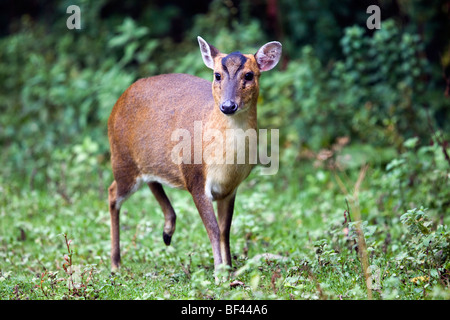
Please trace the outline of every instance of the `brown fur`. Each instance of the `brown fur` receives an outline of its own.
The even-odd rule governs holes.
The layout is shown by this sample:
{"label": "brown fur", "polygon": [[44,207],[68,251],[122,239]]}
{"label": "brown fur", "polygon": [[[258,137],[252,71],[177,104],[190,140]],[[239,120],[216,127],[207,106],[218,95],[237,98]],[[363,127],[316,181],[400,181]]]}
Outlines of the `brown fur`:
{"label": "brown fur", "polygon": [[[163,189],[161,184],[189,191],[204,223],[213,249],[215,268],[224,263],[231,265],[231,257],[229,247],[229,235],[236,191],[239,185],[249,174],[253,166],[247,162],[243,164],[207,164],[203,160],[201,164],[194,164],[194,121],[201,121],[203,132],[212,128],[225,135],[226,129],[257,129],[256,104],[259,91],[259,80],[260,72],[254,55],[245,55],[245,64],[239,65],[237,59],[228,59],[224,71],[221,61],[227,56],[211,46],[214,54],[215,72],[223,74],[223,82],[210,82],[191,75],[181,74],[167,74],[138,80],[124,92],[115,105],[108,121],[108,133],[111,149],[111,162],[115,180],[109,188],[109,202],[111,217],[111,256],[113,269],[120,266],[119,224],[119,214],[122,203],[137,190],[142,183],[147,183],[161,206],[165,217],[163,236],[166,244],[170,244],[171,238],[175,229],[175,213]],[[172,161],[171,152],[178,142],[170,140],[174,129],[184,129],[189,131],[192,141],[191,164],[177,164]],[[240,108],[233,116],[224,115],[218,107],[222,102],[224,91],[231,85],[235,85],[234,97]],[[221,142],[213,139],[203,144],[202,149],[209,147],[213,149]],[[244,75],[248,72],[254,72],[254,81],[244,81]],[[212,204],[213,199],[218,202],[218,222],[215,216]]]}

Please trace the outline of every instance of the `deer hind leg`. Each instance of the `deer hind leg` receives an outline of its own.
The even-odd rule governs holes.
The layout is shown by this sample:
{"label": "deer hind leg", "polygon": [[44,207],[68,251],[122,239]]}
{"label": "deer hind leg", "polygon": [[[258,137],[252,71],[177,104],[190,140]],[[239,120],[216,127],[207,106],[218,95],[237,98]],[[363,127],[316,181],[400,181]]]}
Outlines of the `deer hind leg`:
{"label": "deer hind leg", "polygon": [[176,223],[176,215],[174,210],[161,184],[157,182],[149,182],[148,185],[153,194],[161,207],[164,214],[165,222],[163,232],[163,240],[166,245],[170,245],[172,237],[175,231]]}
{"label": "deer hind leg", "polygon": [[120,251],[120,218],[119,220],[121,206],[125,200],[131,196],[139,187],[140,184],[138,180],[134,179],[118,180],[116,179],[111,185],[108,190],[109,209],[110,213],[111,223],[111,268],[113,271],[119,268],[121,260]]}
{"label": "deer hind leg", "polygon": [[109,193],[109,207],[111,222],[111,230],[110,228],[111,236],[111,269],[114,271],[120,267],[120,223],[119,219],[120,211],[120,201],[118,202],[119,197],[117,190],[118,190],[116,181],[114,181],[108,189]]}

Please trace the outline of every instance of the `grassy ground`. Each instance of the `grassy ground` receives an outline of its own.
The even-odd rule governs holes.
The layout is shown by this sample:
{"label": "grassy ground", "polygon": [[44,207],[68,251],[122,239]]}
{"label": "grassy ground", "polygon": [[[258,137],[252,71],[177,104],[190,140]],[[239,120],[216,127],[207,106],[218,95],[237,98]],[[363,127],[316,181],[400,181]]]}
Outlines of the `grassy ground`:
{"label": "grassy ground", "polygon": [[[0,179],[0,299],[369,299],[450,299],[450,289],[443,268],[410,260],[413,236],[408,237],[407,229],[400,221],[400,214],[392,214],[389,209],[381,207],[373,181],[380,178],[379,170],[369,168],[360,183],[358,199],[343,193],[339,181],[352,191],[358,180],[359,170],[335,174],[331,171],[306,167],[296,171],[283,167],[277,176],[261,176],[256,169],[239,189],[231,235],[231,249],[234,260],[231,276],[220,275],[221,283],[214,282],[212,253],[208,237],[188,192],[166,189],[177,214],[177,228],[170,247],[165,247],[162,237],[163,214],[148,188],[143,188],[124,204],[121,215],[121,240],[123,268],[113,275],[109,269],[109,216],[106,190],[112,178],[108,164],[93,169],[77,171],[62,167],[60,176],[47,182],[46,188],[37,188],[28,179],[22,182]],[[361,229],[354,220],[359,211],[363,221]],[[357,236],[364,233],[364,242]],[[362,272],[365,264],[367,273]]]}

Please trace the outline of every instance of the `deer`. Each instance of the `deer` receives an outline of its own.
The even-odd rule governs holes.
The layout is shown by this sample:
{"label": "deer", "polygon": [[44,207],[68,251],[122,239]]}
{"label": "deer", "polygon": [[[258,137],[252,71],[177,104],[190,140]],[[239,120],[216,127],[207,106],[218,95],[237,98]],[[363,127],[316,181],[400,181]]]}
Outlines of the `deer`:
{"label": "deer", "polygon": [[[213,82],[188,74],[162,74],[137,80],[119,97],[112,110],[108,120],[108,136],[110,145],[111,163],[114,180],[108,190],[108,195],[111,224],[111,271],[119,270],[121,264],[120,245],[120,226],[119,217],[122,204],[144,184],[147,184],[160,206],[164,215],[163,240],[166,245],[170,245],[176,226],[176,214],[162,186],[185,190],[190,193],[204,225],[212,248],[215,272],[225,265],[232,266],[232,260],[230,250],[230,232],[237,190],[240,184],[247,178],[255,164],[244,161],[244,163],[219,163],[212,161],[174,161],[173,150],[177,142],[172,133],[177,129],[182,129],[191,134],[194,132],[193,123],[200,123],[203,129],[212,129],[222,133],[234,129],[257,130],[257,103],[259,92],[259,81],[261,73],[273,69],[280,60],[282,49],[281,43],[277,41],[268,42],[259,48],[255,54],[243,54],[238,51],[228,54],[222,53],[199,36],[197,38],[203,62],[209,68],[213,70]],[[202,142],[201,149],[210,148],[215,151],[214,144],[223,143],[219,138]],[[213,202],[217,202],[217,219],[214,210]],[[245,144],[244,151],[248,151],[249,146]],[[189,160],[194,160],[192,153]]]}

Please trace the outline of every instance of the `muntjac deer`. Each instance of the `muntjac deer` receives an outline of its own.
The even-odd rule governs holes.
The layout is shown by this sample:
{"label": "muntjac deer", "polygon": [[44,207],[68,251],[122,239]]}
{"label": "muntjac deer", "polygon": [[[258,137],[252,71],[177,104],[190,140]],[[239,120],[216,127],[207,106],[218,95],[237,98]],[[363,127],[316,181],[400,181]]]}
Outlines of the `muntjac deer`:
{"label": "muntjac deer", "polygon": [[[276,66],[281,56],[282,47],[280,43],[275,41],[265,44],[254,54],[242,54],[238,52],[224,54],[198,36],[201,54],[205,65],[214,71],[212,83],[203,79],[185,74],[166,74],[138,80],[127,89],[117,101],[108,120],[108,133],[110,145],[112,170],[115,179],[109,188],[109,207],[111,219],[111,262],[113,271],[120,266],[119,225],[119,214],[122,203],[129,197],[144,183],[148,185],[161,207],[165,218],[163,237],[165,244],[169,245],[175,230],[176,215],[162,185],[183,189],[190,192],[206,229],[212,248],[215,270],[223,264],[231,265],[229,238],[236,193],[238,186],[249,174],[254,165],[248,161],[244,163],[224,163],[208,161],[206,152],[200,162],[189,150],[187,161],[174,161],[173,150],[178,142],[173,139],[174,130],[183,129],[191,138],[195,135],[194,124],[201,124],[201,129],[224,133],[236,129],[246,130],[251,129],[257,131],[257,100],[259,92],[259,80],[261,72],[269,70]],[[201,149],[209,148],[211,157],[224,150],[216,144],[224,142],[215,138],[202,142]],[[218,220],[213,209],[213,201],[217,201]],[[196,148],[197,141],[191,141]]]}

